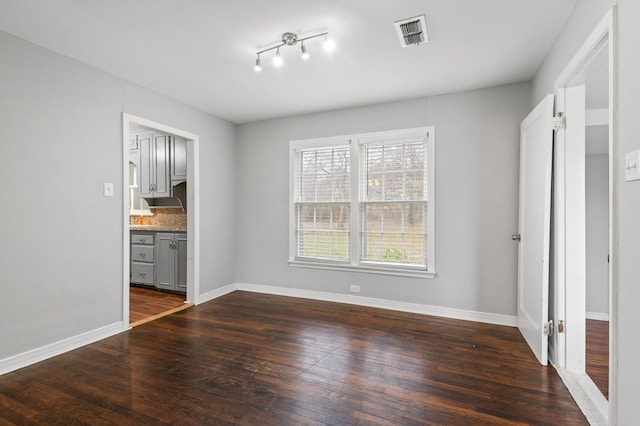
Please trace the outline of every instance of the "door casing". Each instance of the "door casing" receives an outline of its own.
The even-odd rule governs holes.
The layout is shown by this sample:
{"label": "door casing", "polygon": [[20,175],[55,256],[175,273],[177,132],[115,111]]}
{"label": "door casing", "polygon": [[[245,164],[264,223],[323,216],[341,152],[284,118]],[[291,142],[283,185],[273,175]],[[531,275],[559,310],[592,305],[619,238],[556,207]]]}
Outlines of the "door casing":
{"label": "door casing", "polygon": [[199,238],[200,220],[199,175],[198,161],[199,155],[199,135],[195,134],[161,123],[156,122],[129,114],[123,112],[123,197],[124,201],[123,206],[123,301],[122,315],[124,327],[129,328],[129,280],[130,258],[129,247],[130,243],[129,220],[129,206],[126,199],[129,189],[129,164],[128,149],[130,124],[133,123],[184,138],[187,142],[187,180],[189,184],[187,188],[187,234],[188,238],[187,249],[187,285],[186,302],[195,304],[199,304],[200,270],[200,243]]}
{"label": "door casing", "polygon": [[[579,279],[578,275],[585,261],[584,257],[566,256],[569,246],[578,242],[578,251],[585,253],[585,227],[566,226],[567,221],[572,220],[571,211],[584,215],[584,206],[575,205],[576,198],[567,193],[584,187],[584,170],[577,174],[571,164],[584,159],[584,150],[577,149],[566,152],[559,150],[554,159],[554,235],[554,268],[552,272],[555,285],[554,294],[556,303],[553,307],[556,318],[564,321],[565,333],[554,333],[552,340],[552,363],[558,368],[578,373],[584,368],[579,364],[584,358],[584,348],[578,342],[584,340],[585,306],[580,287],[575,285]],[[566,103],[566,89],[572,86],[580,74],[605,45],[608,49],[609,89],[608,111],[609,135],[609,251],[611,255],[609,274],[609,393],[608,412],[601,413],[612,424],[616,424],[615,414],[617,372],[616,368],[617,290],[617,221],[615,211],[617,196],[615,190],[617,181],[614,166],[617,162],[616,119],[615,107],[616,103],[615,78],[616,63],[615,48],[615,6],[604,16],[556,80],[554,86],[557,100],[556,111],[569,115],[571,106]],[[566,145],[567,129],[556,133],[556,146]],[[567,127],[572,123],[567,119]],[[577,337],[570,333],[580,333]],[[593,382],[587,379],[591,386]]]}

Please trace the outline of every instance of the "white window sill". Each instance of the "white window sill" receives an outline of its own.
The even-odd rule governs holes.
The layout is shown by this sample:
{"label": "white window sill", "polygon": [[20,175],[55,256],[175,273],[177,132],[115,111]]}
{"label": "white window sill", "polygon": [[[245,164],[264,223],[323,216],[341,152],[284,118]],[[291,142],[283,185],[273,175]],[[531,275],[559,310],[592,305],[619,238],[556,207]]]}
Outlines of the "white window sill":
{"label": "white window sill", "polygon": [[289,260],[288,265],[294,267],[341,271],[366,273],[404,277],[434,279],[437,275],[436,271],[431,271],[404,269],[389,267],[383,267],[364,265],[357,266],[345,264],[314,262],[297,260]]}

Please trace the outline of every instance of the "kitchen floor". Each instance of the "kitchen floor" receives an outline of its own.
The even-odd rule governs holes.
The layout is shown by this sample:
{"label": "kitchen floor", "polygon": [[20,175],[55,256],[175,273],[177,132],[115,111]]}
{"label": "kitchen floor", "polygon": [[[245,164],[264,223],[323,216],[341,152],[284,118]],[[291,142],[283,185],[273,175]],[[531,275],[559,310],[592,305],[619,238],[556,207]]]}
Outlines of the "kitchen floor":
{"label": "kitchen floor", "polygon": [[162,292],[155,289],[131,286],[130,289],[130,326],[134,327],[192,306],[192,304],[185,304],[185,296],[177,294]]}

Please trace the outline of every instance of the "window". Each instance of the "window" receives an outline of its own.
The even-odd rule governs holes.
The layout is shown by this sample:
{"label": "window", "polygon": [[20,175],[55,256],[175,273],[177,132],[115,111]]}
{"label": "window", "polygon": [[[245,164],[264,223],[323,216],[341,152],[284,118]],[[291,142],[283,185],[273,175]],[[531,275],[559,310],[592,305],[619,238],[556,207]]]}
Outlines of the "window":
{"label": "window", "polygon": [[350,183],[350,151],[348,146],[340,146],[297,150],[295,165],[295,221],[296,257],[318,260],[348,261],[349,257]]}
{"label": "window", "polygon": [[349,269],[401,275],[424,276],[434,275],[434,127],[421,128],[319,139],[291,141],[291,265],[319,268]]}

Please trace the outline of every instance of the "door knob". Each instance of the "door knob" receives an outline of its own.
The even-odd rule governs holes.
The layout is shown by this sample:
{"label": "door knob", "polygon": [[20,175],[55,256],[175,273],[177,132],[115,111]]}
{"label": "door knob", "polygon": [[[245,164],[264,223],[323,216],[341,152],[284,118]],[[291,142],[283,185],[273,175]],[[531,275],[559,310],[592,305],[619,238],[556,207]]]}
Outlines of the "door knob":
{"label": "door knob", "polygon": [[512,240],[517,241],[521,241],[521,235],[519,234],[514,234],[511,236]]}

